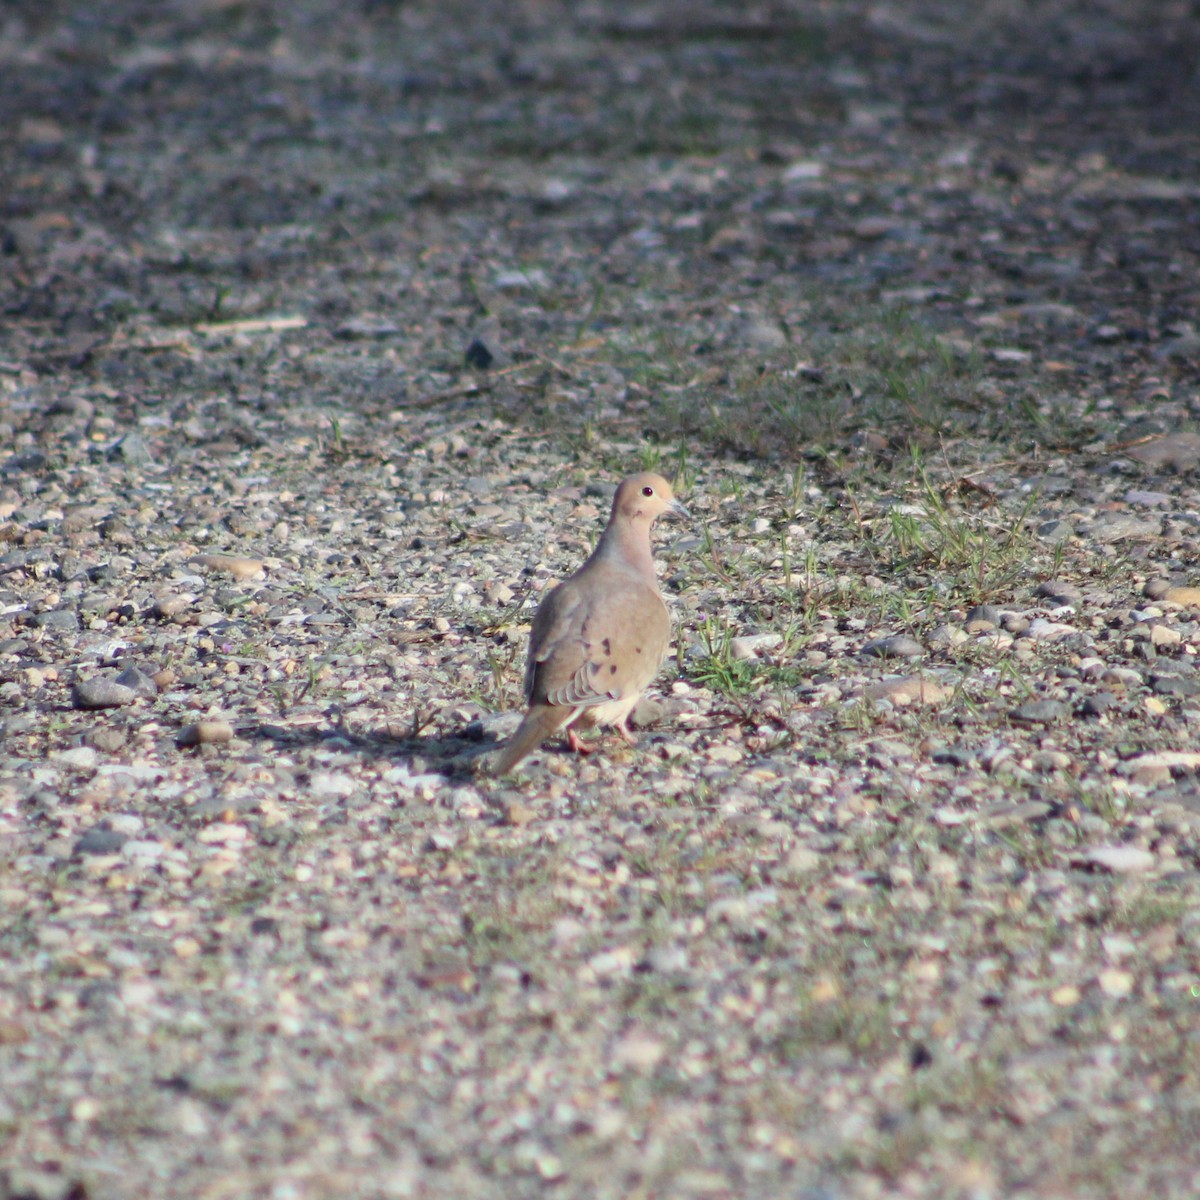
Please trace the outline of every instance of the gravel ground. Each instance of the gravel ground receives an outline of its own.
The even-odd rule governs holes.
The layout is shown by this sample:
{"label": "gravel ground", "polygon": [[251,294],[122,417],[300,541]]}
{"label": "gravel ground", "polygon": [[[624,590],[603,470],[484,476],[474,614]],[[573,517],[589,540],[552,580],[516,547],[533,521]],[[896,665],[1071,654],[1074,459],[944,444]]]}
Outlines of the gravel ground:
{"label": "gravel ground", "polygon": [[[739,1197],[1083,1200],[1200,1193],[1200,485],[1200,12],[1188,3],[635,4],[355,2],[9,5],[0,18],[0,1196],[7,1200],[127,1197]],[[655,530],[677,646],[637,714],[638,748],[608,737],[584,760],[552,741],[503,782],[478,772],[479,760],[514,727],[529,619],[541,593],[580,564],[600,531],[615,481],[644,466],[672,475],[695,520]]]}

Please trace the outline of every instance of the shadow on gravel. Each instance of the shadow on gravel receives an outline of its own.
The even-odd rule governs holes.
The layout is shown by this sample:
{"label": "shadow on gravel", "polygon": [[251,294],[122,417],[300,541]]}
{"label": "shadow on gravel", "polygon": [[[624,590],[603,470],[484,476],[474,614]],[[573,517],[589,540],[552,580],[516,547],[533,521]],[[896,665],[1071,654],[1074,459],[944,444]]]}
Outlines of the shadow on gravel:
{"label": "shadow on gravel", "polygon": [[460,735],[406,736],[392,732],[386,727],[368,731],[354,731],[334,721],[327,725],[299,730],[266,722],[238,726],[238,736],[254,743],[270,743],[281,753],[301,748],[318,747],[327,750],[351,751],[373,760],[387,761],[404,768],[416,765],[421,769],[411,772],[408,779],[431,773],[452,777],[470,777],[472,761],[500,744],[495,741],[483,741],[483,735],[465,731]]}

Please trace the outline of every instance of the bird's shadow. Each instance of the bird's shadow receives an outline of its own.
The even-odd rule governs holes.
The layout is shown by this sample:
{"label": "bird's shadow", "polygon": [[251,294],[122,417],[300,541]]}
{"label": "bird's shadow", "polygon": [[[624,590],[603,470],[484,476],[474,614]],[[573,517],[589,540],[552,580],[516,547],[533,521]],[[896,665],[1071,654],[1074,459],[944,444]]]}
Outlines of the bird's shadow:
{"label": "bird's shadow", "polygon": [[258,743],[271,743],[279,753],[310,747],[351,751],[370,759],[381,760],[412,768],[414,774],[440,774],[449,779],[469,779],[475,777],[478,763],[501,743],[471,725],[456,731],[424,732],[420,730],[401,732],[394,726],[352,728],[335,713],[324,722],[301,728],[272,723],[268,720],[239,724],[237,731],[239,738]]}

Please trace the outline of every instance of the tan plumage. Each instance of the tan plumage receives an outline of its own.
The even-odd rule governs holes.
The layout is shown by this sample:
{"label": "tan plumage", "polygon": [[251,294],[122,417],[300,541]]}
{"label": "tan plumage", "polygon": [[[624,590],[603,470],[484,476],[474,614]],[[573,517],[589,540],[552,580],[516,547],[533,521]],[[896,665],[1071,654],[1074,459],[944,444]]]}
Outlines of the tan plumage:
{"label": "tan plumage", "polygon": [[656,674],[669,644],[670,619],[658,586],[650,545],[650,529],[662,514],[686,514],[667,481],[657,474],[644,473],[625,479],[617,490],[608,524],[595,550],[582,567],[543,599],[533,619],[525,680],[527,712],[517,731],[500,752],[493,768],[496,774],[505,774],[556,730],[565,728],[572,749],[583,750],[575,730],[597,725],[614,727],[631,744],[634,739],[627,726],[628,715]]}

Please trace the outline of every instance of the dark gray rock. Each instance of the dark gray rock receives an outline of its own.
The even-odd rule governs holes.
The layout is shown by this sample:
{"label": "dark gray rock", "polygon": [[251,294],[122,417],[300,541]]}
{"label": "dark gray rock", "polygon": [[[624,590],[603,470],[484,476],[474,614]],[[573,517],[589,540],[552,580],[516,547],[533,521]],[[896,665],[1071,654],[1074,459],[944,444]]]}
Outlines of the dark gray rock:
{"label": "dark gray rock", "polygon": [[1052,603],[1059,606],[1078,606],[1082,601],[1082,592],[1076,585],[1059,580],[1046,580],[1035,589],[1035,595]]}
{"label": "dark gray rock", "polygon": [[1112,692],[1101,691],[1085,696],[1080,703],[1078,711],[1081,716],[1092,717],[1102,715],[1118,703],[1117,698]]}
{"label": "dark gray rock", "polygon": [[1184,678],[1178,675],[1156,674],[1151,677],[1151,689],[1156,695],[1185,697],[1200,694],[1200,680]]}
{"label": "dark gray rock", "polygon": [[913,658],[922,656],[925,652],[924,647],[914,639],[905,635],[896,635],[890,637],[874,639],[863,645],[861,652],[865,656],[886,658],[890,657]]}
{"label": "dark gray rock", "polygon": [[133,703],[138,697],[137,692],[109,677],[95,677],[79,681],[72,687],[72,701],[75,707],[83,709],[96,709],[120,707]]}
{"label": "dark gray rock", "polygon": [[1025,702],[1010,711],[1010,717],[1019,722],[1029,724],[1052,724],[1064,719],[1068,714],[1069,710],[1065,704],[1059,701],[1046,699]]}
{"label": "dark gray rock", "polygon": [[124,669],[116,678],[114,682],[118,685],[126,687],[143,698],[152,699],[158,695],[159,689],[157,683],[147,672],[136,666],[131,666]]}
{"label": "dark gray rock", "polygon": [[78,613],[73,609],[61,608],[37,614],[31,622],[35,627],[61,632],[75,633],[80,629],[80,623]]}
{"label": "dark gray rock", "polygon": [[76,841],[73,851],[74,855],[105,855],[119,852],[128,839],[127,835],[98,824],[85,832]]}
{"label": "dark gray rock", "polygon": [[1037,536],[1043,540],[1051,542],[1063,541],[1071,537],[1074,532],[1073,526],[1065,520],[1055,519],[1041,523],[1036,530]]}
{"label": "dark gray rock", "polygon": [[396,336],[401,332],[400,327],[394,322],[382,318],[358,317],[345,321],[334,330],[335,337],[346,340],[381,339]]}
{"label": "dark gray rock", "polygon": [[129,432],[117,443],[112,452],[114,456],[131,466],[142,466],[150,464],[154,461],[152,452],[143,437],[138,432]]}

